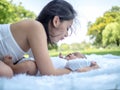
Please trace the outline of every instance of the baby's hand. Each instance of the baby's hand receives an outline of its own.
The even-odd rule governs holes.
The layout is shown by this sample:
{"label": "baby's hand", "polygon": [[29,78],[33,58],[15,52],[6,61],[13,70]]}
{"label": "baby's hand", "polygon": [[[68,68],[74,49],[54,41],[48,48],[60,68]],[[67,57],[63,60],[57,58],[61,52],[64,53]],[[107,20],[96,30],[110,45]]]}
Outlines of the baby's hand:
{"label": "baby's hand", "polygon": [[91,66],[90,64],[91,67],[96,65],[98,64],[94,61],[91,61]]}
{"label": "baby's hand", "polygon": [[63,57],[62,53],[59,53],[59,58],[63,58]]}

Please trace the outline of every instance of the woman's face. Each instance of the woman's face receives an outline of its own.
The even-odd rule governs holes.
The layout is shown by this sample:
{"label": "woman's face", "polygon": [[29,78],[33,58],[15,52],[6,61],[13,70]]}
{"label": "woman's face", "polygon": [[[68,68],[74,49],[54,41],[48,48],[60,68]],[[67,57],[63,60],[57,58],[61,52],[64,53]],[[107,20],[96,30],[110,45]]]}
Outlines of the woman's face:
{"label": "woman's face", "polygon": [[63,22],[58,21],[58,23],[56,20],[57,25],[55,25],[49,28],[49,33],[51,42],[55,43],[59,41],[64,39],[64,38],[68,36],[68,31],[71,26],[73,22],[73,20],[68,20],[70,21],[61,21]]}

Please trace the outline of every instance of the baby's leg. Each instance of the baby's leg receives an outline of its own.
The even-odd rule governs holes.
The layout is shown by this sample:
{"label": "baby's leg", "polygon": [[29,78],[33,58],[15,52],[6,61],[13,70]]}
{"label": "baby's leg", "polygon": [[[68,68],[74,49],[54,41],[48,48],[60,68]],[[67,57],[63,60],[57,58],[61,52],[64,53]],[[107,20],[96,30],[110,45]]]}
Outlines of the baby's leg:
{"label": "baby's leg", "polygon": [[9,78],[13,76],[13,71],[9,66],[4,63],[5,62],[0,61],[0,77],[9,77]]}
{"label": "baby's leg", "polygon": [[27,60],[20,63],[14,65],[12,61],[12,58],[9,58],[7,55],[4,59],[4,62],[12,68],[14,72],[14,74],[26,73],[30,75],[35,75],[37,72],[37,68],[35,62],[36,61]]}

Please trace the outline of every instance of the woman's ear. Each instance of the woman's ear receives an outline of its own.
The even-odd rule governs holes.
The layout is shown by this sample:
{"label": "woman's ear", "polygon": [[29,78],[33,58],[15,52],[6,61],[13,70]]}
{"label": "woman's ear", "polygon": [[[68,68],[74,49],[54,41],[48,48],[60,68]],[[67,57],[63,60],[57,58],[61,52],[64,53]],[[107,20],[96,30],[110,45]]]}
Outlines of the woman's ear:
{"label": "woman's ear", "polygon": [[53,21],[53,25],[56,29],[60,24],[60,20],[59,16],[54,16]]}

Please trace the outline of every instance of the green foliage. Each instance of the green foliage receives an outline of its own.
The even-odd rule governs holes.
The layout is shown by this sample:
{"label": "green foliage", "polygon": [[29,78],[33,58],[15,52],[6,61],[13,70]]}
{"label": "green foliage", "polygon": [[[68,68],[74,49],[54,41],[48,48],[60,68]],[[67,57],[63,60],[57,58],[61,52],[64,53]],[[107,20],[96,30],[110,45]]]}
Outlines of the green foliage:
{"label": "green foliage", "polygon": [[87,51],[83,51],[80,53],[89,54],[93,54],[102,55],[109,54],[116,55],[120,56],[120,48],[119,50],[115,49],[105,49],[101,50],[97,49],[95,50]]}
{"label": "green foliage", "polygon": [[70,45],[70,49],[73,51],[81,50],[85,50],[86,48],[90,48],[90,44],[85,42],[80,42],[82,43],[74,43]]}
{"label": "green foliage", "polygon": [[59,51],[66,51],[70,49],[69,45],[65,43],[61,44],[61,46],[59,47]]}
{"label": "green foliage", "polygon": [[22,19],[29,18],[35,18],[36,15],[32,12],[28,10],[25,9],[21,4],[21,2],[18,6],[14,4],[13,5],[12,1],[2,0],[0,0],[0,24],[11,23],[18,21]]}
{"label": "green foliage", "polygon": [[[113,22],[118,22],[119,24],[120,20],[120,7],[116,6],[112,7],[112,9],[104,13],[105,14],[101,17],[97,18],[95,22],[94,23],[90,23],[89,21],[88,30],[87,34],[91,37],[89,38],[94,39],[94,44],[97,45],[97,44],[101,45],[102,44],[102,40],[103,36],[102,33],[104,29],[105,29],[107,25]],[[107,37],[106,39],[108,39]],[[113,38],[113,35],[112,36]]]}
{"label": "green foliage", "polygon": [[112,7],[113,8],[109,11],[114,12],[120,12],[120,7],[116,6]]}
{"label": "green foliage", "polygon": [[75,50],[75,51],[79,49],[82,49],[82,46],[81,48],[79,43],[74,43],[69,46],[71,46],[71,50]]}
{"label": "green foliage", "polygon": [[90,48],[91,44],[90,43],[82,42],[83,43],[78,43],[66,44],[64,43],[57,47],[59,48],[57,50],[60,52],[68,52],[66,51],[72,52],[70,51],[74,52],[72,51],[76,52],[74,51],[84,50]]}
{"label": "green foliage", "polygon": [[[115,45],[110,45],[105,48],[97,48],[99,47],[95,48],[97,47],[92,47],[86,48],[83,50],[80,49],[76,50],[78,52],[80,52],[84,54],[96,54],[101,55],[108,54],[119,55],[120,57],[120,47],[118,47]],[[63,55],[68,55],[66,54],[74,52],[76,51],[74,50],[69,49],[65,51],[61,51],[57,50],[59,51],[53,50],[49,50],[50,56],[58,56],[60,51]],[[58,46],[58,48],[59,48],[59,47]]]}
{"label": "green foliage", "polygon": [[[65,43],[60,45],[59,47],[58,45],[58,49],[54,50],[56,49],[53,49],[49,50],[50,56],[58,56],[60,52],[64,55],[67,55],[69,53],[76,52],[80,52],[84,54],[101,54],[99,55],[108,54],[119,55],[120,57],[120,45],[119,47],[115,44],[111,44],[105,47],[105,48],[98,46],[94,45],[94,46],[89,43],[83,42],[81,43],[75,43],[68,45],[70,44],[65,44]],[[72,49],[75,47],[77,49]]]}
{"label": "green foliage", "polygon": [[53,45],[49,44],[48,45],[48,49],[51,50],[57,50],[58,48],[57,44],[51,44]]}
{"label": "green foliage", "polygon": [[103,36],[102,43],[103,41],[103,46],[106,46],[112,43],[116,43],[118,47],[120,43],[120,24],[116,22],[112,23],[111,23],[107,25],[103,31],[102,36]]}

